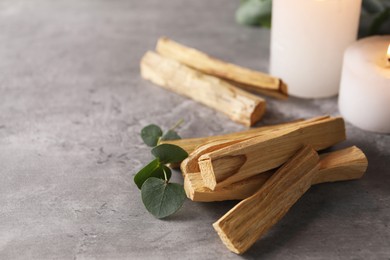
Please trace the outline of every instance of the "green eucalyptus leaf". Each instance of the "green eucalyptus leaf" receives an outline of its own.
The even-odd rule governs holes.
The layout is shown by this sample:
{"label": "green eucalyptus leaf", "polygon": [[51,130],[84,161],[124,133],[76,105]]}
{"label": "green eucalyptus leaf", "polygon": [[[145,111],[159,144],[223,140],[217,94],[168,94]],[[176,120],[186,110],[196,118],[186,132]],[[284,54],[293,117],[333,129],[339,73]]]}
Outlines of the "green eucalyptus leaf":
{"label": "green eucalyptus leaf", "polygon": [[[359,38],[365,37],[378,34],[390,34],[390,0],[363,0],[362,4],[359,27]],[[251,26],[261,26],[271,28],[272,0],[240,0],[240,6],[236,12],[236,20],[239,24]]]}
{"label": "green eucalyptus leaf", "polygon": [[[170,168],[164,165],[161,165],[156,171],[152,172],[148,178],[153,177],[165,180],[165,176],[166,174],[166,180],[169,181],[171,177],[172,173]],[[164,173],[165,170],[165,174]],[[141,186],[142,188],[142,185]]]}
{"label": "green eucalyptus leaf", "polygon": [[153,215],[157,218],[163,218],[173,214],[179,210],[182,206],[186,197],[183,186],[179,184],[173,183],[168,183],[163,180],[156,178],[151,177],[142,186],[141,193],[143,202],[147,210]]}
{"label": "green eucalyptus leaf", "polygon": [[[384,24],[390,20],[390,8],[388,8],[384,10],[375,17],[370,27],[370,32],[369,30],[370,35],[379,34],[381,33],[381,28],[383,25]],[[387,33],[390,29],[390,28],[387,28]]]}
{"label": "green eucalyptus leaf", "polygon": [[155,159],[145,166],[134,176],[134,181],[138,188],[141,189],[143,183],[155,172],[160,168],[160,163],[158,158]]}
{"label": "green eucalyptus leaf", "polygon": [[237,10],[235,15],[237,23],[244,25],[256,26],[260,25],[269,28],[271,24],[272,2],[272,0],[249,0],[241,3],[240,7]]}
{"label": "green eucalyptus leaf", "polygon": [[388,0],[389,6],[385,8],[382,12],[378,12],[370,13],[362,9],[359,26],[359,38],[361,38],[366,37],[371,35],[390,34],[390,0]]}
{"label": "green eucalyptus leaf", "polygon": [[156,125],[152,124],[145,127],[141,130],[141,136],[145,144],[151,147],[153,147],[157,145],[159,139],[163,134],[163,133],[160,127]]}
{"label": "green eucalyptus leaf", "polygon": [[386,1],[376,0],[363,0],[362,5],[362,9],[370,13],[375,13],[382,12],[384,9],[384,5],[385,4],[381,3]]}
{"label": "green eucalyptus leaf", "polygon": [[181,139],[181,138],[176,131],[172,130],[168,130],[167,133],[164,134],[161,138],[161,140],[174,140]]}
{"label": "green eucalyptus leaf", "polygon": [[155,159],[149,163],[137,173],[134,177],[134,183],[137,185],[138,189],[141,189],[142,185],[148,178],[152,177],[152,175],[158,175],[160,171],[164,176],[164,174],[160,162],[159,158]]}
{"label": "green eucalyptus leaf", "polygon": [[165,179],[164,170],[165,170],[167,177],[168,181],[170,179],[171,175],[171,170],[167,167],[166,166],[161,164],[158,158],[156,158],[156,159],[152,161],[138,172],[134,177],[134,182],[140,190],[143,184],[148,178],[153,177],[159,178],[161,179]]}
{"label": "green eucalyptus leaf", "polygon": [[178,163],[182,161],[186,158],[188,157],[188,153],[180,147],[175,145],[169,144],[162,144],[153,148],[151,152],[155,157],[160,159],[161,163],[165,164],[170,163]]}

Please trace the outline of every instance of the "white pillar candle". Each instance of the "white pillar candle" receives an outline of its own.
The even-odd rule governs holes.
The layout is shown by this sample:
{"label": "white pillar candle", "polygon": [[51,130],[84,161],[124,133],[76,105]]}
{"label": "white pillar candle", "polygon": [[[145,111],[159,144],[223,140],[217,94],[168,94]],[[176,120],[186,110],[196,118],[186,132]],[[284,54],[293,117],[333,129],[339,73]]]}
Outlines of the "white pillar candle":
{"label": "white pillar candle", "polygon": [[390,57],[389,49],[390,39],[390,35],[385,36],[376,36],[363,39],[350,46],[345,52],[344,57],[339,99],[339,110],[346,120],[359,127],[365,130],[383,133],[390,133],[390,65],[388,60]]}
{"label": "white pillar candle", "polygon": [[361,4],[361,0],[273,0],[272,15],[271,49],[270,72],[287,83],[290,95],[305,98],[316,98],[337,95],[339,87],[343,52],[350,44],[356,40]]}

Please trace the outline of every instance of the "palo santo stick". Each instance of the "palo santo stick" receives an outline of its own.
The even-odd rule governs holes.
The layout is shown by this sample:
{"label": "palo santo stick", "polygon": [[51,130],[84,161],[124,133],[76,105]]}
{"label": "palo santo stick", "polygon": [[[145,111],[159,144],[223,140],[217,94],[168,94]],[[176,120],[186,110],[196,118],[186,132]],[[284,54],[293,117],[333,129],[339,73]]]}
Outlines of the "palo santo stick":
{"label": "palo santo stick", "polygon": [[248,139],[247,137],[246,139],[218,140],[205,144],[200,147],[196,150],[196,153],[191,153],[180,165],[181,170],[184,176],[187,173],[195,172],[199,172],[200,170],[198,163],[198,160],[201,155],[208,153],[212,151],[220,149]]}
{"label": "palo santo stick", "polygon": [[[204,202],[231,200],[242,200],[254,194],[269,178],[275,171],[268,171],[268,172],[256,175],[247,179],[237,182],[213,191],[203,186],[203,180],[199,172],[195,173],[189,173],[184,176],[184,187],[187,197],[193,201]],[[359,179],[364,175],[368,165],[367,158],[361,150],[355,146],[353,146],[340,150],[320,155],[320,161],[319,172],[315,177],[312,184]]]}
{"label": "palo santo stick", "polygon": [[304,145],[310,145],[316,150],[324,149],[346,139],[344,120],[341,118],[330,118],[296,127],[289,127],[285,129],[277,129],[244,141],[201,155],[198,161],[201,173],[205,186],[213,190],[219,187],[223,187],[235,182],[242,180],[277,167],[285,162],[297,151]]}
{"label": "palo santo stick", "polygon": [[268,171],[268,172],[256,175],[249,178],[229,185],[215,190],[214,191],[204,186],[202,178],[200,172],[194,173],[189,173],[184,176],[184,189],[187,196],[190,200],[200,202],[226,201],[227,200],[241,200],[246,198],[254,194],[270,177],[273,173],[273,171]]}
{"label": "palo santo stick", "polygon": [[280,98],[286,98],[288,95],[287,87],[280,79],[261,72],[255,71],[222,61],[212,57],[202,52],[175,42],[165,37],[161,37],[158,41],[156,48],[157,52],[165,56],[176,60],[186,65],[202,72],[242,84],[254,91],[264,94],[268,94],[272,91],[272,96]]}
{"label": "palo santo stick", "polygon": [[368,165],[368,161],[364,153],[356,146],[353,146],[348,148],[320,155],[320,170],[313,180],[313,184],[317,184],[327,182],[331,182],[351,180],[358,179],[362,177],[366,171]]}
{"label": "palo santo stick", "polygon": [[238,132],[231,133],[204,137],[193,138],[189,138],[173,140],[164,140],[160,142],[163,143],[173,144],[179,146],[183,149],[189,154],[193,152],[197,148],[202,145],[216,141],[231,140],[240,139],[244,138],[248,136],[255,136],[261,133],[266,130],[274,129],[289,125],[292,125],[298,122],[302,122],[304,120],[297,120],[297,121],[267,126],[257,127],[242,131]]}
{"label": "palo santo stick", "polygon": [[236,82],[231,80],[227,80],[227,82],[231,83],[231,84],[240,88],[246,90],[250,92],[257,93],[261,95],[263,95],[279,99],[284,100],[288,99],[287,88],[287,87],[283,81],[281,81],[281,89],[283,89],[283,93],[272,90],[269,90],[241,83]]}
{"label": "palo santo stick", "polygon": [[147,52],[141,62],[141,73],[142,77],[149,80],[158,85],[182,95],[186,96],[217,110],[224,113],[234,121],[241,123],[247,126],[251,126],[261,119],[265,111],[265,101],[261,98],[251,94],[232,85],[218,78],[204,74],[188,67],[172,59],[164,57],[156,53],[151,52]]}
{"label": "palo santo stick", "polygon": [[255,136],[264,132],[264,131],[277,129],[290,126],[295,126],[305,124],[310,122],[314,122],[329,118],[329,116],[320,116],[316,117],[306,120],[297,120],[285,123],[278,124],[274,125],[262,126],[263,127],[252,128],[248,130],[232,133],[221,135],[212,136],[206,137],[171,140],[162,141],[161,143],[165,143],[172,144],[179,146],[183,149],[189,154],[193,152],[196,148],[207,143],[224,140],[234,140],[246,138]]}
{"label": "palo santo stick", "polygon": [[[260,135],[264,135],[277,129],[286,129],[290,127],[296,127],[305,125],[309,124],[313,122],[318,122],[329,118],[329,116],[322,116],[318,117],[315,117],[307,120],[289,123],[281,125],[272,126],[264,127],[255,131],[253,129],[233,134],[224,135],[223,137],[219,137],[214,138],[214,141],[205,144],[201,146],[193,152],[181,163],[180,167],[183,174],[188,173],[199,172],[200,170],[198,162],[199,158],[204,154],[209,153],[228,146]],[[173,144],[177,145],[182,140],[174,140]]]}
{"label": "palo santo stick", "polygon": [[287,212],[306,191],[310,188],[313,178],[318,171],[318,155],[314,150],[309,147],[305,147],[297,153],[272,176],[255,194],[239,203],[216,222],[212,225],[228,249],[237,254],[242,254],[286,214]]}

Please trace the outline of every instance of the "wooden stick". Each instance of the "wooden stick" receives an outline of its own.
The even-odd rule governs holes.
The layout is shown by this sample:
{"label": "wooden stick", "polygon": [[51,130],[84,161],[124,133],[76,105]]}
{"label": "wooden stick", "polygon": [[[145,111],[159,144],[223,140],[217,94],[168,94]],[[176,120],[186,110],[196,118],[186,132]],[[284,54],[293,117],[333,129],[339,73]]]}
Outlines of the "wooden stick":
{"label": "wooden stick", "polygon": [[156,48],[157,52],[165,56],[176,60],[188,66],[205,73],[229,80],[250,89],[250,90],[280,98],[288,98],[287,87],[279,78],[273,77],[267,74],[245,68],[219,60],[195,49],[184,46],[167,38],[164,37],[159,39]]}
{"label": "wooden stick", "polygon": [[278,129],[289,126],[295,126],[308,123],[310,122],[314,122],[329,118],[329,116],[320,116],[316,117],[306,120],[299,119],[290,122],[253,128],[243,131],[221,135],[212,136],[195,138],[191,138],[174,140],[168,140],[160,142],[163,143],[173,144],[179,146],[183,149],[188,153],[192,153],[195,149],[204,144],[216,141],[227,140],[225,141],[232,140],[243,139],[243,138],[255,136],[265,131],[270,130]]}
{"label": "wooden stick", "polygon": [[261,119],[265,111],[265,101],[261,98],[238,88],[218,78],[207,75],[183,65],[177,61],[167,58],[152,52],[147,52],[141,62],[141,73],[142,77],[149,80],[158,85],[182,95],[186,96],[217,110],[224,113],[234,121],[241,123],[247,126],[251,126]]}
{"label": "wooden stick", "polygon": [[[184,175],[184,188],[188,198],[194,201],[202,202],[206,202],[230,200],[242,200],[254,194],[269,178],[274,172],[273,170],[262,174],[259,174],[249,178],[212,191],[211,189],[204,187],[202,178],[200,172],[188,173]],[[315,177],[312,184],[340,181],[353,180],[361,178],[364,174],[368,166],[367,158],[361,150],[355,146],[353,146],[340,150],[320,155],[320,166],[318,174]]]}
{"label": "wooden stick", "polygon": [[191,153],[180,165],[181,170],[183,175],[187,173],[200,172],[200,170],[198,162],[200,156],[208,153],[228,146],[246,140],[251,137],[246,138],[225,140],[218,140],[207,143],[199,147],[196,151],[196,152]]}
{"label": "wooden stick", "polygon": [[282,92],[271,90],[269,90],[242,83],[240,83],[230,80],[226,79],[227,81],[228,82],[235,86],[245,90],[251,92],[275,98],[282,100],[284,100],[288,99],[287,86],[281,79],[280,81],[281,87]]}
{"label": "wooden stick", "polygon": [[344,120],[341,118],[329,118],[318,122],[314,122],[301,126],[282,129],[277,129],[244,141],[204,154],[200,156],[198,162],[200,170],[205,186],[213,190],[219,187],[223,187],[228,185],[280,166],[285,162],[297,151],[304,145],[310,145],[316,150],[324,149],[346,139]]}
{"label": "wooden stick", "polygon": [[356,146],[353,146],[348,148],[320,155],[320,170],[313,180],[313,184],[317,184],[327,182],[331,182],[351,180],[362,178],[368,166],[368,161],[364,153]]}
{"label": "wooden stick", "polygon": [[250,247],[275,224],[281,219],[296,202],[310,187],[314,176],[318,171],[318,155],[312,148],[306,147],[297,153],[266,182],[255,194],[239,203],[216,222],[212,225],[228,249],[237,254],[242,254]]}
{"label": "wooden stick", "polygon": [[192,138],[188,138],[173,140],[164,140],[160,142],[163,143],[173,144],[179,146],[183,149],[189,154],[193,152],[197,148],[202,145],[216,141],[232,140],[244,138],[248,136],[254,136],[266,130],[275,129],[284,126],[297,123],[297,122],[301,122],[304,120],[298,120],[290,122],[274,125],[265,126],[252,128],[243,131],[225,134],[204,137]]}
{"label": "wooden stick", "polygon": [[190,200],[200,202],[211,202],[215,201],[236,200],[241,200],[246,198],[254,194],[269,178],[273,173],[273,171],[268,171],[268,172],[256,175],[249,178],[229,185],[215,190],[214,191],[204,186],[203,180],[201,176],[200,172],[194,173],[189,173],[184,176],[184,188],[187,196]]}
{"label": "wooden stick", "polygon": [[[305,125],[309,124],[313,122],[318,122],[329,118],[329,116],[321,116],[319,117],[315,117],[307,120],[301,121],[296,121],[289,123],[281,124],[273,126],[269,126],[258,128],[251,129],[246,131],[230,134],[205,138],[197,138],[196,142],[209,140],[209,142],[204,144],[194,151],[190,153],[189,157],[182,162],[180,166],[183,174],[188,173],[199,172],[200,170],[198,162],[199,158],[203,155],[222,148],[260,135],[264,135],[268,133],[272,134],[273,131],[277,129],[286,129],[289,127],[296,127]],[[168,141],[167,143],[174,144],[179,146],[188,148],[188,143],[193,146],[195,142],[191,139],[183,139],[179,140]]]}

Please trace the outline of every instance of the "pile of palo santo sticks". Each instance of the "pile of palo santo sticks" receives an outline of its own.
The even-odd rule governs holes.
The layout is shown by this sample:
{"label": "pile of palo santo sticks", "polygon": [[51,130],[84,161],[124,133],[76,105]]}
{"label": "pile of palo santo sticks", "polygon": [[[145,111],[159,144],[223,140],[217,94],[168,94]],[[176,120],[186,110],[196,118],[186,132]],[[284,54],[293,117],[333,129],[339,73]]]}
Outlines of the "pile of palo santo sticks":
{"label": "pile of palo santo sticks", "polygon": [[225,114],[233,120],[248,126],[251,126],[260,120],[265,112],[266,105],[266,101],[262,98],[247,91],[253,92],[281,99],[288,98],[287,87],[280,79],[263,73],[245,68],[213,58],[195,49],[187,47],[166,38],[160,38],[157,43],[156,52],[148,51],[142,59],[140,64],[142,77],[160,86],[177,93],[190,98]]}
{"label": "pile of palo santo sticks", "polygon": [[[244,253],[276,223],[280,220],[300,197],[314,184],[358,179],[362,177],[367,167],[367,159],[362,151],[354,146],[320,155],[316,152],[330,147],[346,139],[344,119],[324,116],[305,120],[299,120],[279,125],[256,128],[241,132],[218,136],[170,141],[163,142],[178,145],[189,153],[189,157],[180,164],[184,179],[184,187],[187,197],[192,200],[202,202],[233,200],[242,200],[212,225],[228,249],[238,254]],[[224,113],[233,120],[248,126],[254,125],[264,115],[266,102],[262,98],[245,90],[282,99],[287,98],[287,86],[279,79],[263,73],[251,70],[213,58],[197,50],[184,46],[166,38],[160,38],[155,52],[148,51],[141,60],[141,73],[143,77],[162,87],[188,97]]]}
{"label": "pile of palo santo sticks", "polygon": [[184,185],[187,196],[191,200],[204,202],[230,200],[243,200],[213,224],[214,228],[228,249],[238,254],[242,254],[247,250],[263,235],[286,214],[293,205],[312,185],[327,182],[352,180],[361,178],[366,170],[367,166],[367,160],[363,152],[355,146],[319,155],[317,151],[330,147],[346,139],[345,126],[343,119],[325,116],[304,120],[300,120],[279,125],[262,127],[236,133],[218,136],[170,141],[164,142],[177,145],[189,152],[190,156],[181,163],[181,168],[184,178]]}

